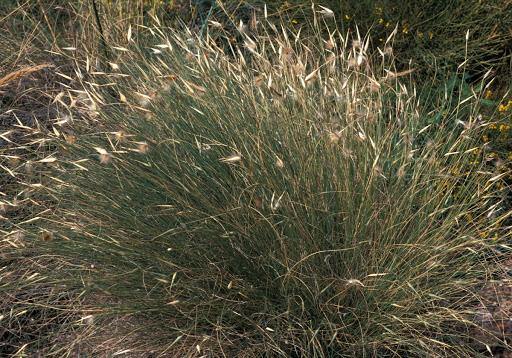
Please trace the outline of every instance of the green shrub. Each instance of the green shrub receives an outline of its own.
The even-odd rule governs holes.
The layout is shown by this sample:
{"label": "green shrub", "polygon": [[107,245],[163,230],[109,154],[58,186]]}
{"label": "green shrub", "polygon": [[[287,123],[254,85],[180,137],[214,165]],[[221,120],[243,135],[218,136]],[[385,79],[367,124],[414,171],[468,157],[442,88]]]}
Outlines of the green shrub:
{"label": "green shrub", "polygon": [[502,217],[488,216],[486,210],[493,202],[489,174],[453,175],[453,171],[470,161],[474,135],[478,135],[478,103],[474,100],[460,101],[445,109],[441,117],[424,111],[407,79],[394,72],[392,57],[369,57],[364,51],[364,40],[340,47],[348,39],[315,43],[295,42],[272,30],[254,43],[247,39],[248,54],[235,60],[220,53],[214,45],[153,28],[153,43],[124,44],[111,74],[83,74],[88,106],[100,113],[88,123],[76,125],[45,189],[56,206],[37,227],[29,228],[41,254],[61,256],[70,266],[47,274],[80,295],[99,300],[98,320],[117,312],[141,316],[145,332],[154,332],[153,343],[172,355],[190,355],[197,350],[205,354],[236,356],[406,356],[477,355],[479,348],[472,337],[479,326],[474,316],[480,288],[494,271],[491,248],[502,242],[479,234],[495,230]]}

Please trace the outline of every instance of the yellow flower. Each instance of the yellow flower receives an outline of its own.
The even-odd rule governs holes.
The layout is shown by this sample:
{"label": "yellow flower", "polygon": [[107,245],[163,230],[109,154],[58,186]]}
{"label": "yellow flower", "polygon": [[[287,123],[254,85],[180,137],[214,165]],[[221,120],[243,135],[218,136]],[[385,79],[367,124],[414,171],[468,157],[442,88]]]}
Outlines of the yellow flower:
{"label": "yellow flower", "polygon": [[379,24],[383,24],[385,22],[383,18],[380,18],[378,22]]}
{"label": "yellow flower", "polygon": [[488,142],[489,140],[489,139],[488,135],[484,135],[483,134],[482,139],[484,142]]}
{"label": "yellow flower", "polygon": [[507,104],[500,104],[498,108],[499,113],[500,112],[504,112],[507,111],[512,108],[512,100],[509,100]]}
{"label": "yellow flower", "polygon": [[485,99],[487,99],[491,98],[493,93],[492,92],[492,91],[488,89],[488,91],[487,89],[484,95]]}
{"label": "yellow flower", "polygon": [[496,129],[497,127],[498,126],[494,123],[491,124],[487,127],[490,129]]}
{"label": "yellow flower", "polygon": [[500,132],[508,131],[510,128],[510,126],[505,124],[500,124],[499,129]]}

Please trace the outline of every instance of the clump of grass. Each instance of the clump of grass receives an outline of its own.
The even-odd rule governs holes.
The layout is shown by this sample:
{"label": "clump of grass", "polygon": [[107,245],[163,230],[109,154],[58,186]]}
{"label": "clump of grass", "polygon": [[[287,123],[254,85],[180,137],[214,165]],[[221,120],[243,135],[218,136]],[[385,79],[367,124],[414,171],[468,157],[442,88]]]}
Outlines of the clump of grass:
{"label": "clump of grass", "polygon": [[368,38],[350,39],[335,33],[329,38],[304,41],[296,34],[270,26],[258,39],[244,35],[245,47],[225,56],[215,43],[155,27],[141,29],[154,35],[148,40],[138,33],[137,40],[119,44],[112,73],[96,72],[89,60],[80,73],[89,106],[100,114],[85,125],[75,124],[74,140],[67,142],[44,191],[57,206],[24,228],[37,244],[37,252],[59,257],[70,265],[48,275],[82,297],[103,297],[93,319],[101,321],[116,313],[143,317],[144,329],[161,352],[177,355],[205,354],[291,356],[440,355],[478,355],[480,348],[473,332],[481,331],[475,319],[480,287],[496,272],[494,249],[509,233],[492,240],[479,234],[497,228],[504,215],[486,211],[495,203],[491,184],[499,179],[485,172],[456,176],[450,171],[467,163],[479,129],[477,101],[463,100],[444,110],[442,119],[432,122],[435,114],[424,110],[407,78],[409,72],[397,73],[388,54],[370,56],[366,53]]}

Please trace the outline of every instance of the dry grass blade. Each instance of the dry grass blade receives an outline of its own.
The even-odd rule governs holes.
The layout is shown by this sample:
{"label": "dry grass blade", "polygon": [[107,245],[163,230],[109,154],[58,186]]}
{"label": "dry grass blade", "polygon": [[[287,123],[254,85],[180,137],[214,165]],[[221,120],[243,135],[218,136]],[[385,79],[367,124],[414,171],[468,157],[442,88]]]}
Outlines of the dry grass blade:
{"label": "dry grass blade", "polygon": [[395,73],[396,72],[388,71],[386,78],[386,79],[390,79],[402,77],[410,74],[414,72],[416,70],[414,69],[411,69],[407,70]]}
{"label": "dry grass blade", "polygon": [[0,87],[2,87],[6,85],[11,82],[26,76],[30,74],[41,70],[46,68],[53,67],[53,65],[46,63],[45,64],[41,64],[39,65],[26,67],[16,71],[10,73],[1,78],[0,79]]}

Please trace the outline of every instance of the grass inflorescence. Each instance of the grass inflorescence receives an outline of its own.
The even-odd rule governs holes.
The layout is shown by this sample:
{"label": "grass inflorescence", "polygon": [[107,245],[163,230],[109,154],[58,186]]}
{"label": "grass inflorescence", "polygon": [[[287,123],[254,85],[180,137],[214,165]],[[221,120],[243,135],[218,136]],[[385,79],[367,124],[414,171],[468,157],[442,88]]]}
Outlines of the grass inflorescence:
{"label": "grass inflorescence", "polygon": [[[312,11],[322,15],[329,24],[338,26],[348,31],[355,31],[356,27],[365,32],[371,29],[373,43],[377,45],[382,45],[391,32],[396,32],[394,49],[398,55],[397,61],[406,67],[410,60],[421,68],[423,76],[431,76],[443,75],[447,71],[451,73],[462,61],[467,61],[468,70],[471,76],[478,78],[491,67],[497,74],[510,75],[511,43],[512,35],[508,29],[512,23],[512,5],[505,1],[454,1],[448,2],[433,0],[418,2],[411,1],[407,2],[391,0],[367,1],[349,1],[327,0],[318,2],[316,7],[312,7],[310,2],[301,0],[271,1],[267,3],[272,13],[287,18],[290,26],[303,27],[310,20]],[[469,29],[469,42],[464,38]]]}

